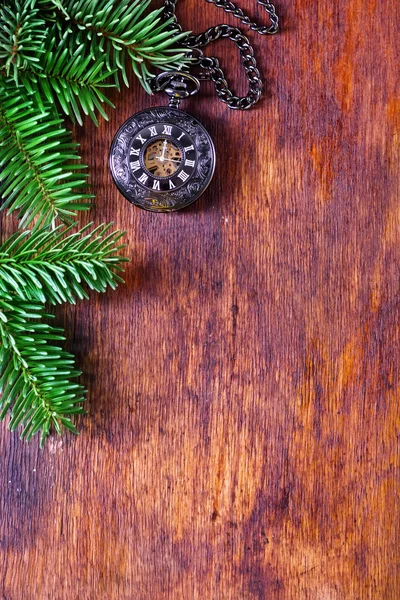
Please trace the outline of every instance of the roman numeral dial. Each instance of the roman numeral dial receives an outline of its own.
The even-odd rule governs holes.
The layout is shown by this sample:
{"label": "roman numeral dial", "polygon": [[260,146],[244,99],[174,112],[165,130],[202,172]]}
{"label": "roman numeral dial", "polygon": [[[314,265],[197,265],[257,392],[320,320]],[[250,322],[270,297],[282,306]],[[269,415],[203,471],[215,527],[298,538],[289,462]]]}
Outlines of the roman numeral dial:
{"label": "roman numeral dial", "polygon": [[131,177],[134,181],[153,195],[167,193],[171,194],[183,186],[188,185],[192,178],[196,176],[197,162],[197,152],[195,142],[186,130],[177,125],[160,121],[149,125],[138,131],[132,137],[129,152],[129,164]]}

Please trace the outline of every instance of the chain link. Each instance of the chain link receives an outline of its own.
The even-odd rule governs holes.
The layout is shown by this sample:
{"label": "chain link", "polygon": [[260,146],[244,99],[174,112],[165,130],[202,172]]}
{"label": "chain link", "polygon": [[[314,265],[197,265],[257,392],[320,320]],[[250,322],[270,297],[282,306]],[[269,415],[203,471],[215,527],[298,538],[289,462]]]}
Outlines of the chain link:
{"label": "chain link", "polygon": [[[252,47],[248,39],[239,28],[222,24],[210,28],[201,34],[188,36],[184,41],[184,45],[192,51],[192,57],[196,56],[195,50],[197,50],[196,63],[207,72],[200,75],[200,79],[209,79],[213,81],[218,97],[232,109],[239,109],[244,110],[249,108],[259,100],[262,90],[262,82]],[[235,96],[229,88],[223,71],[220,66],[217,57],[204,57],[200,49],[220,38],[228,38],[234,42],[238,48],[249,85],[249,89],[247,95],[243,97]],[[279,30],[279,19],[274,5],[265,0],[256,0],[261,5],[269,16],[270,25],[266,26],[255,23],[239,8],[232,2],[228,0],[205,0],[235,17],[252,30],[261,35],[273,35]],[[175,13],[177,0],[164,0],[164,20],[172,19],[170,30],[182,32],[182,28],[178,21]]]}

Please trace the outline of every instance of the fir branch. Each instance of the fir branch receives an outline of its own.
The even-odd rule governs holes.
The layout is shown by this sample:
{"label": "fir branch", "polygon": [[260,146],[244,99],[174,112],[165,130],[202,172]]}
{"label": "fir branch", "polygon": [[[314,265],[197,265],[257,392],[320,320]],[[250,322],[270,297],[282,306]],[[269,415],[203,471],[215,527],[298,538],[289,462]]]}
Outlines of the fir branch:
{"label": "fir branch", "polygon": [[50,30],[46,40],[45,51],[41,59],[41,69],[31,66],[20,72],[20,80],[30,94],[34,95],[39,107],[43,109],[44,105],[43,98],[52,104],[58,103],[65,114],[82,125],[82,112],[90,117],[98,126],[98,122],[95,112],[96,108],[107,121],[107,115],[104,109],[104,104],[114,107],[113,103],[105,96],[102,90],[106,88],[116,87],[114,83],[106,83],[106,80],[115,72],[107,68],[104,56],[95,59],[87,53],[85,44],[80,43],[71,51],[66,40],[58,41],[54,35],[54,31]]}
{"label": "fir branch", "polygon": [[106,58],[106,64],[110,73],[120,71],[124,82],[128,86],[126,66],[130,61],[134,72],[148,93],[151,93],[149,79],[153,76],[151,72],[152,68],[160,68],[164,70],[174,70],[181,67],[188,62],[187,50],[177,45],[189,34],[170,32],[171,19],[165,22],[161,20],[162,7],[145,14],[152,0],[82,0],[78,2],[74,0],[39,0],[45,18],[58,22],[58,29],[61,40],[69,38],[72,50],[78,43],[88,46],[88,53],[94,60],[103,54]]}
{"label": "fir branch", "polygon": [[45,20],[38,17],[38,9],[35,8],[36,0],[15,0],[10,7],[5,3],[0,9],[0,60],[4,61],[3,66],[7,75],[12,75],[16,83],[18,82],[18,70],[27,68],[28,65],[34,65],[37,69],[41,69],[40,62],[40,56],[44,51],[43,44],[47,34],[47,26]]}
{"label": "fir branch", "polygon": [[22,90],[16,90],[12,84],[0,80],[0,195],[6,200],[1,208],[8,208],[8,214],[17,209],[21,227],[28,227],[36,218],[36,227],[51,224],[58,218],[65,223],[71,223],[76,210],[85,210],[91,205],[86,201],[93,196],[86,193],[87,185],[87,175],[80,172],[86,166],[70,161],[75,161],[80,158],[76,152],[77,144],[72,142],[70,132],[61,127],[62,122],[52,108],[47,104],[42,112],[38,112],[33,103]]}
{"label": "fir branch", "polygon": [[73,356],[49,342],[65,340],[61,330],[39,321],[44,315],[42,305],[27,303],[11,296],[7,298],[0,298],[0,406],[1,410],[0,419],[4,419],[8,412],[12,415],[8,427],[14,431],[20,424],[25,425],[20,437],[28,439],[41,430],[41,446],[43,446],[52,426],[61,434],[61,425],[77,434],[77,431],[71,420],[70,415],[84,412],[81,404],[84,400],[85,389],[77,383],[73,383],[69,380],[78,376],[80,372],[75,370]]}
{"label": "fir branch", "polygon": [[56,231],[50,231],[46,228],[32,233],[26,232],[14,234],[0,247],[0,295],[14,294],[22,300],[56,303],[67,302],[75,303],[76,298],[81,299],[89,297],[82,284],[98,292],[104,292],[108,286],[115,289],[118,283],[123,281],[117,273],[122,271],[121,263],[129,260],[116,253],[126,245],[118,245],[118,241],[124,234],[118,231],[109,232],[111,225],[102,225],[84,235],[91,224],[81,230],[66,237],[65,233],[70,231],[58,227]]}

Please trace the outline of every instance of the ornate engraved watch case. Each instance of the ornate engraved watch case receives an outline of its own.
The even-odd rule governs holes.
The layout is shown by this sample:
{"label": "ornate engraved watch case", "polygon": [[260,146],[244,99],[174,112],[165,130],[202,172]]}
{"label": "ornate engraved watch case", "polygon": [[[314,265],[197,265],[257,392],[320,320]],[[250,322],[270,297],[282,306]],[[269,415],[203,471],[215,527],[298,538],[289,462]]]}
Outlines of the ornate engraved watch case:
{"label": "ornate engraved watch case", "polygon": [[196,200],[205,190],[211,181],[215,167],[215,152],[212,140],[205,128],[192,116],[176,108],[168,106],[143,110],[129,118],[121,127],[115,136],[111,148],[109,160],[110,169],[115,183],[122,194],[135,205],[146,210],[158,212],[166,212],[178,210],[187,206]]}

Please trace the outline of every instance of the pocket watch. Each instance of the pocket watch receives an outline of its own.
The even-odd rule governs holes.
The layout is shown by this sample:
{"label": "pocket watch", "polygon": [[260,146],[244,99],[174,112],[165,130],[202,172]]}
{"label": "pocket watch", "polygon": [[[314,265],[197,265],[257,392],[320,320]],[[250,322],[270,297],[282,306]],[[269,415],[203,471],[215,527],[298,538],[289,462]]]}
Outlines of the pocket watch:
{"label": "pocket watch", "polygon": [[[110,169],[115,183],[120,191],[130,202],[139,207],[153,212],[168,212],[184,208],[193,202],[205,191],[213,176],[215,168],[215,149],[211,138],[205,127],[192,116],[176,107],[180,99],[196,92],[199,85],[196,77],[179,72],[161,73],[157,81],[172,99],[169,106],[146,109],[130,117],[120,128],[116,134],[112,143],[109,160]],[[189,90],[188,82],[195,85]]]}
{"label": "pocket watch", "polygon": [[[261,96],[262,84],[253,49],[248,39],[238,28],[222,24],[211,27],[201,34],[185,36],[181,44],[187,48],[187,56],[192,66],[199,66],[202,71],[197,78],[183,70],[162,73],[151,79],[152,91],[165,91],[170,98],[168,106],[146,109],[130,117],[121,127],[115,136],[110,151],[109,164],[113,179],[118,188],[127,199],[138,207],[155,212],[169,212],[184,208],[196,200],[205,190],[213,177],[215,166],[215,152],[212,140],[205,128],[192,116],[178,109],[180,101],[198,92],[201,78],[211,80],[214,84],[218,98],[232,109],[246,110],[256,103]],[[249,86],[248,94],[242,97],[236,96],[231,92],[217,58],[204,56],[201,48],[220,38],[229,38],[238,48]],[[258,25],[230,0],[206,0],[223,9],[251,29],[261,35],[274,35],[278,30],[279,20],[273,4],[268,0],[257,0],[269,17],[270,25]],[[175,11],[178,0],[164,0],[163,19],[168,22],[171,33],[182,34],[182,28],[177,20]]]}

